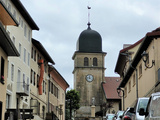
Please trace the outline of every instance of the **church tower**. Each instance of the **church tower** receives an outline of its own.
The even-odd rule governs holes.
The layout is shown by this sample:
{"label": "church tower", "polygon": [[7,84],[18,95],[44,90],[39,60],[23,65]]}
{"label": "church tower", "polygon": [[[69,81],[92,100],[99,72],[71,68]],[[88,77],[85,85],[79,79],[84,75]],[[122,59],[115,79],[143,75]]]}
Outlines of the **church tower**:
{"label": "church tower", "polygon": [[103,82],[104,84],[104,80],[105,74],[104,76],[105,69],[104,65],[105,61],[104,61],[106,54],[106,53],[102,51],[102,39],[100,34],[96,31],[91,29],[90,25],[91,25],[88,21],[88,27],[86,30],[82,31],[78,39],[77,43],[76,50],[72,58],[74,61],[74,68],[73,72],[74,76],[74,89],[76,89],[80,94],[80,108],[76,113],[76,117],[86,117],[91,116],[91,105],[96,105],[95,112],[101,111],[101,105],[105,102],[104,94],[102,86]]}

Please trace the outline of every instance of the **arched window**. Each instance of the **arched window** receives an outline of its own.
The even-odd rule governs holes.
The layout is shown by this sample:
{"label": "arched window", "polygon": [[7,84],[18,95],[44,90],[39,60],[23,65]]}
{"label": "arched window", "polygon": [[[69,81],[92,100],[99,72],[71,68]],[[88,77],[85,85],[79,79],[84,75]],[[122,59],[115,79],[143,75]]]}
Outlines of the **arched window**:
{"label": "arched window", "polygon": [[93,59],[93,66],[97,66],[98,65],[97,62],[97,58],[95,56]]}
{"label": "arched window", "polygon": [[86,56],[84,59],[84,66],[88,66],[88,58]]}

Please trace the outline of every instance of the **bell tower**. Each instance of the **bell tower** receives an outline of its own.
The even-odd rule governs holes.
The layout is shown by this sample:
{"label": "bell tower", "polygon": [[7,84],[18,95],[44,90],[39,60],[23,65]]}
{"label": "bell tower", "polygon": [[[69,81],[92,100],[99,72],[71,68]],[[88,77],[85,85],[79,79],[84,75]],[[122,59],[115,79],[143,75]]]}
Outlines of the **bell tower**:
{"label": "bell tower", "polygon": [[100,106],[105,102],[104,93],[102,88],[102,84],[104,81],[105,74],[105,69],[104,62],[105,64],[104,58],[105,60],[106,53],[102,51],[102,39],[100,34],[96,31],[91,29],[91,25],[89,21],[88,23],[88,28],[80,33],[80,35],[77,42],[76,50],[72,58],[74,61],[74,68],[73,72],[74,76],[74,89],[76,89],[80,94],[80,108],[81,109],[77,110],[76,115],[78,117],[87,117],[91,115],[91,105],[93,105],[93,103],[96,107],[95,112],[101,111],[101,107]]}

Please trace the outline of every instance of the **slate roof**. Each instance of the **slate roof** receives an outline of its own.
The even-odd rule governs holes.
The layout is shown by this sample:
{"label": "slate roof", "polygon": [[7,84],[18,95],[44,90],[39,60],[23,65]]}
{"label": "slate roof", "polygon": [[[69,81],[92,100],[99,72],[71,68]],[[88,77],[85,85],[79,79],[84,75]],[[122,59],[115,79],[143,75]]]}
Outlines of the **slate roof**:
{"label": "slate roof", "polygon": [[106,95],[107,99],[120,99],[120,98],[117,93],[117,89],[120,83],[121,82],[120,77],[105,77],[105,82],[107,83],[103,84],[103,88]]}

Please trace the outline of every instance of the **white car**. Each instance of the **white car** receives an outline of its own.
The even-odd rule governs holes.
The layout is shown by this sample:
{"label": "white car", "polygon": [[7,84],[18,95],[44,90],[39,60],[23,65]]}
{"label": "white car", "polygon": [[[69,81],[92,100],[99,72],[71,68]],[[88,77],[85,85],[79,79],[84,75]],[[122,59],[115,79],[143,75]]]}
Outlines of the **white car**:
{"label": "white car", "polygon": [[144,120],[160,120],[160,92],[156,92],[158,93],[153,93],[150,97],[147,107],[146,112],[142,107],[140,110],[140,115],[145,116]]}
{"label": "white car", "polygon": [[141,97],[143,98],[138,98],[134,107],[134,115],[132,116],[132,120],[144,120],[144,117],[146,116],[140,116],[139,114],[140,108],[144,108],[145,111],[149,100],[149,97]]}

